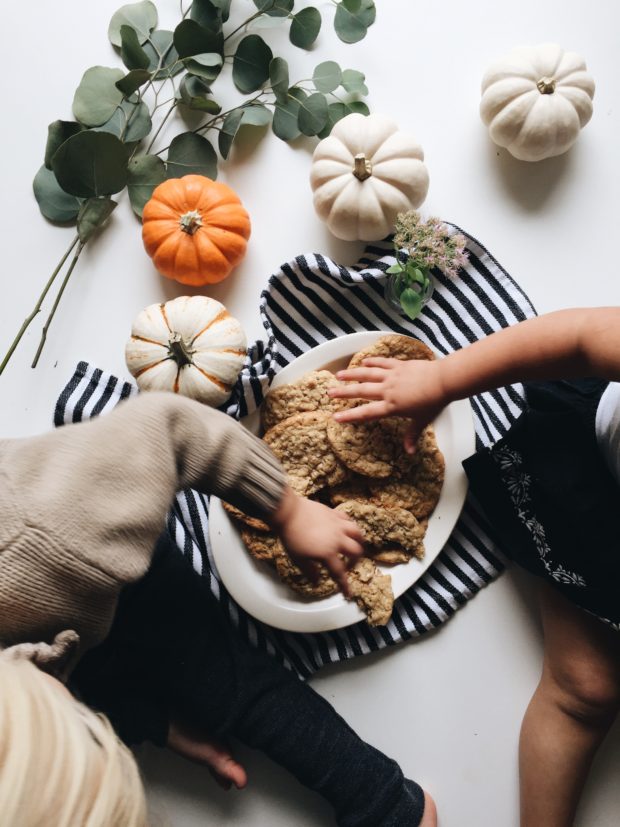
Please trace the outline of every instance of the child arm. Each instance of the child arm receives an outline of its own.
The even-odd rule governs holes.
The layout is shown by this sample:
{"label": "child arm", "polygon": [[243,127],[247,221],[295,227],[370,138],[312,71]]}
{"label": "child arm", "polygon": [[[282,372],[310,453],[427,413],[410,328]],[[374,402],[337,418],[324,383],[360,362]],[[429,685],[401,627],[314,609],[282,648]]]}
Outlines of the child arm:
{"label": "child arm", "polygon": [[334,414],[341,421],[359,421],[379,418],[388,415],[410,416],[415,420],[406,444],[408,450],[412,448],[421,430],[450,402],[495,388],[522,381],[593,376],[620,381],[620,307],[563,310],[530,319],[500,331],[436,361],[407,361],[377,358],[364,360],[364,367],[338,372],[338,379],[360,383],[331,390],[330,395],[341,398],[365,398],[369,404]]}

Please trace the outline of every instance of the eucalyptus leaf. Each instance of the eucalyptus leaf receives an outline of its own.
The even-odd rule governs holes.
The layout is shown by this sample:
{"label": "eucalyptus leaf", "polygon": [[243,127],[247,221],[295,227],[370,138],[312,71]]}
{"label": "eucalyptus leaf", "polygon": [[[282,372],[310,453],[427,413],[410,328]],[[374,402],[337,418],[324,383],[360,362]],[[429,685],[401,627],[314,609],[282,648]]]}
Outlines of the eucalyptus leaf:
{"label": "eucalyptus leaf", "polygon": [[352,94],[368,95],[368,89],[365,84],[365,75],[357,70],[345,69],[342,73],[342,77],[341,84],[346,91]]}
{"label": "eucalyptus leaf", "polygon": [[341,40],[346,43],[355,43],[361,40],[366,36],[368,27],[374,23],[376,15],[376,9],[374,0],[361,0],[359,7],[356,11],[351,11],[344,2],[338,3],[334,20],[334,26],[336,33]]}
{"label": "eucalyptus leaf", "polygon": [[174,29],[173,42],[180,58],[184,58],[202,54],[216,52],[223,55],[223,34],[221,30],[214,31],[203,26],[191,19],[185,19]]}
{"label": "eucalyptus leaf", "polygon": [[204,79],[191,75],[186,75],[181,82],[180,87],[180,94],[182,103],[189,108],[193,110],[200,111],[215,115],[219,114],[221,110],[221,106],[212,99],[207,97],[211,91],[209,86]]}
{"label": "eucalyptus leaf", "polygon": [[107,132],[88,130],[76,134],[65,141],[54,154],[52,161],[53,171],[62,189],[75,196],[84,198],[109,195],[120,191],[125,187],[127,180],[127,150],[123,143],[114,135]]}
{"label": "eucalyptus leaf", "polygon": [[269,78],[269,69],[273,54],[271,49],[259,35],[249,35],[242,39],[237,48],[233,61],[233,80],[238,90],[246,94],[258,90]]}
{"label": "eucalyptus leaf", "polygon": [[98,126],[104,123],[111,117],[123,98],[123,94],[116,86],[116,82],[125,77],[120,69],[95,66],[86,70],[76,91],[73,102],[73,113],[77,121],[87,126]]}
{"label": "eucalyptus leaf", "polygon": [[293,97],[289,97],[285,104],[276,102],[272,124],[272,130],[277,137],[284,141],[289,141],[298,137],[301,133],[298,124],[298,118],[300,106],[300,101]]}
{"label": "eucalyptus leaf", "polygon": [[79,210],[80,202],[76,197],[65,192],[60,186],[53,172],[43,165],[36,174],[33,183],[33,191],[41,213],[51,221],[64,223],[74,221],[77,217]]}
{"label": "eucalyptus leaf", "polygon": [[261,103],[254,103],[243,107],[242,108],[242,125],[258,126],[261,127],[270,124],[272,119],[272,115],[269,109]]}
{"label": "eucalyptus leaf", "polygon": [[218,135],[218,147],[221,155],[224,160],[228,158],[232,144],[243,119],[243,108],[240,107],[233,110],[225,117]]}
{"label": "eucalyptus leaf", "polygon": [[229,19],[230,8],[232,0],[212,0],[213,5],[220,9],[222,21],[225,22]]}
{"label": "eucalyptus leaf", "polygon": [[289,76],[288,64],[286,60],[280,57],[276,57],[271,60],[269,67],[269,78],[276,100],[280,103],[285,104],[288,98]]}
{"label": "eucalyptus leaf", "polygon": [[113,134],[127,144],[141,140],[149,134],[152,128],[152,123],[148,107],[144,102],[138,102],[124,99],[108,122],[92,130]]}
{"label": "eucalyptus leaf", "polygon": [[318,92],[309,96],[305,101],[301,102],[298,117],[298,125],[301,132],[308,136],[313,136],[318,134],[325,127],[328,117],[328,106],[327,101],[324,95]]}
{"label": "eucalyptus leaf", "polygon": [[189,17],[205,28],[216,30],[221,29],[222,21],[221,11],[216,4],[209,0],[193,0]]}
{"label": "eucalyptus leaf", "polygon": [[184,66],[191,75],[197,76],[211,83],[217,78],[221,70],[223,63],[223,59],[221,55],[217,53],[206,53],[183,59]]}
{"label": "eucalyptus leaf", "polygon": [[347,110],[347,113],[357,113],[365,115],[371,114],[369,108],[365,102],[361,101],[346,101],[344,104]]}
{"label": "eucalyptus leaf", "polygon": [[120,48],[122,41],[120,29],[122,25],[130,26],[135,30],[139,41],[142,45],[146,41],[150,33],[156,28],[158,20],[157,10],[154,4],[148,0],[126,5],[117,10],[112,17],[108,29],[108,37],[113,45]]}
{"label": "eucalyptus leaf", "polygon": [[317,8],[313,7],[306,7],[293,16],[289,34],[290,41],[297,47],[305,49],[309,49],[315,41],[320,31],[322,20],[321,15]]}
{"label": "eucalyptus leaf", "polygon": [[148,41],[143,47],[150,60],[149,71],[154,72],[154,80],[166,79],[175,75],[183,71],[184,67],[180,60],[176,49],[173,44],[173,32],[166,30],[157,30],[152,33]]}
{"label": "eucalyptus leaf", "polygon": [[319,91],[325,93],[332,92],[340,86],[342,78],[342,72],[339,65],[333,61],[325,61],[318,65],[314,70],[312,78],[315,88]]}
{"label": "eucalyptus leaf", "polygon": [[107,220],[117,205],[117,203],[107,196],[103,198],[90,198],[83,202],[80,208],[77,220],[77,228],[80,241],[83,244],[87,243],[97,229],[101,227]]}
{"label": "eucalyptus leaf", "polygon": [[400,294],[399,299],[402,308],[408,317],[413,320],[418,316],[422,308],[422,299],[420,294],[410,287],[406,287]]}
{"label": "eucalyptus leaf", "polygon": [[120,28],[121,36],[121,58],[123,62],[128,69],[147,69],[150,63],[148,55],[142,48],[135,30],[131,27],[123,24]]}
{"label": "eucalyptus leaf", "polygon": [[355,13],[359,11],[361,7],[361,0],[342,0],[343,4],[346,8],[346,9],[352,13]]}
{"label": "eucalyptus leaf", "polygon": [[277,17],[287,17],[293,9],[294,4],[294,0],[253,0],[256,7],[261,11],[270,16]]}
{"label": "eucalyptus leaf", "polygon": [[194,174],[203,175],[212,179],[217,178],[217,156],[210,142],[204,137],[192,132],[186,132],[178,135],[172,140],[168,153],[167,162],[167,178],[181,177],[188,174]]}
{"label": "eucalyptus leaf", "polygon": [[151,79],[151,73],[145,69],[134,69],[129,72],[120,80],[116,82],[116,87],[128,98],[132,96],[137,90]]}
{"label": "eucalyptus leaf", "polygon": [[322,139],[328,136],[336,123],[349,113],[344,103],[340,102],[335,102],[328,105],[328,119],[323,129],[318,133],[318,137]]}
{"label": "eucalyptus leaf", "polygon": [[396,262],[396,263],[385,270],[385,273],[390,274],[395,274],[403,272],[403,266],[398,262]]}
{"label": "eucalyptus leaf", "polygon": [[156,155],[143,155],[132,159],[128,166],[128,194],[133,211],[141,217],[145,205],[150,199],[155,188],[166,179],[166,168],[164,162]]}
{"label": "eucalyptus leaf", "polygon": [[56,151],[62,143],[70,137],[84,129],[82,125],[73,121],[57,120],[48,125],[48,136],[45,150],[44,163],[45,167],[51,170],[51,160]]}

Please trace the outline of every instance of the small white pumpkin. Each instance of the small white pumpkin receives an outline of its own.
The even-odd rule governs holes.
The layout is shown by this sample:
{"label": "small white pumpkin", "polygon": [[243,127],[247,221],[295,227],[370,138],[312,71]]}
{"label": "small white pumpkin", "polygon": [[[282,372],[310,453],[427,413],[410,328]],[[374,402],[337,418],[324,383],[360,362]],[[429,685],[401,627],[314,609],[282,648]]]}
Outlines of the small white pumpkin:
{"label": "small white pumpkin", "polygon": [[429,178],[422,148],[411,134],[399,131],[397,124],[385,116],[374,114],[366,116],[359,113],[352,113],[336,123],[328,137],[319,142],[314,152],[310,178],[316,212],[335,236],[342,239],[371,241],[381,239],[392,232],[397,214],[420,207],[428,192]]}
{"label": "small white pumpkin", "polygon": [[556,44],[542,44],[537,46],[516,48],[489,68],[483,77],[480,113],[493,141],[510,152],[517,160],[536,161],[562,154],[570,148],[592,116],[595,83],[587,71],[585,61],[576,53],[566,51]]}
{"label": "small white pumpkin", "polygon": [[133,322],[131,339],[127,342],[125,355],[127,367],[135,378],[140,389],[144,391],[166,390],[181,394],[215,407],[220,406],[229,398],[245,359],[247,347],[246,336],[239,322],[229,314],[223,304],[207,296],[178,297],[163,304],[153,304],[144,309]]}

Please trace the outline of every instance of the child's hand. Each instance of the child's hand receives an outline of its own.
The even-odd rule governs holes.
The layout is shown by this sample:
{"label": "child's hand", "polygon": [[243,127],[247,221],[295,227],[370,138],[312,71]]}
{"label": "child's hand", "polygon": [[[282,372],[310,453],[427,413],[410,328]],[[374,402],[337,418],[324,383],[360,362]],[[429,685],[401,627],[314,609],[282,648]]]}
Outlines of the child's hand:
{"label": "child's hand", "polygon": [[347,574],[347,563],[341,557],[356,559],[363,554],[363,537],[359,528],[347,515],[314,501],[303,498],[287,488],[278,508],[269,521],[280,537],[291,557],[307,572],[310,566],[310,577],[314,563],[323,563],[346,597],[350,592]]}
{"label": "child's hand", "polygon": [[333,415],[339,422],[357,422],[373,420],[392,415],[412,417],[411,425],[405,437],[404,446],[407,453],[414,453],[417,440],[424,428],[438,415],[448,402],[441,380],[439,361],[415,360],[406,361],[397,359],[376,357],[363,360],[363,367],[337,372],[337,378],[342,381],[356,383],[328,389],[329,396],[336,398],[363,398],[371,401],[367,404],[337,412]]}
{"label": "child's hand", "polygon": [[174,719],[170,721],[167,744],[169,748],[191,761],[206,766],[217,783],[225,790],[229,790],[233,784],[238,789],[243,789],[247,783],[247,775],[244,767],[235,760],[228,744],[210,736],[194,727],[189,726],[179,720]]}

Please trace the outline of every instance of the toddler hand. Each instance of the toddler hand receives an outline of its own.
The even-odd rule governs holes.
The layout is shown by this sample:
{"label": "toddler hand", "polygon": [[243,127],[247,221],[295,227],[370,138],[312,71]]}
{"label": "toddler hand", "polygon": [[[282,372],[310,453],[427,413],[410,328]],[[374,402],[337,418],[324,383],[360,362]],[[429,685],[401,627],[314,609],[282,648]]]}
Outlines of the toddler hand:
{"label": "toddler hand", "polygon": [[416,360],[409,361],[376,357],[363,360],[362,367],[339,371],[336,377],[342,381],[356,383],[329,389],[328,394],[334,398],[360,398],[372,401],[367,404],[335,413],[334,418],[341,422],[358,422],[374,420],[387,416],[403,416],[412,418],[411,425],[405,437],[404,446],[407,453],[414,453],[417,441],[423,429],[438,415],[448,402],[441,381],[439,361]]}
{"label": "toddler hand", "polygon": [[323,563],[346,597],[350,592],[347,574],[348,569],[347,564],[342,558],[356,559],[363,554],[363,537],[359,528],[347,515],[314,501],[303,498],[287,488],[278,508],[269,521],[295,562],[307,571],[308,564]]}

